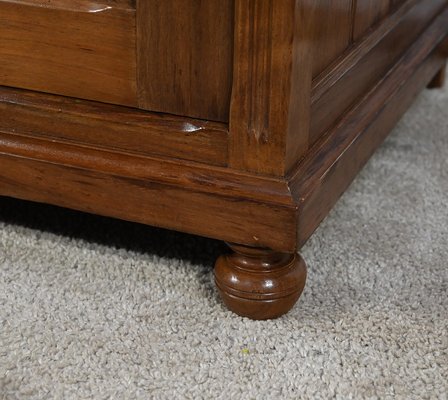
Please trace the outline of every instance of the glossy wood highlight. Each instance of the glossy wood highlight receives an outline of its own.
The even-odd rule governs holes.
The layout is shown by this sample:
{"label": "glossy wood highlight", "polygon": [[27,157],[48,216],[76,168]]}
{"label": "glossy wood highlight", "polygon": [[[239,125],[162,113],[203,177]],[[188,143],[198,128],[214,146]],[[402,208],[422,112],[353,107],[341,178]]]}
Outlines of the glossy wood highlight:
{"label": "glossy wood highlight", "polygon": [[305,286],[307,272],[304,260],[297,254],[283,254],[264,249],[230,244],[233,253],[219,258],[215,267],[215,281],[221,297],[228,308],[239,315],[253,319],[262,320],[277,318],[286,313],[292,308],[299,298]]}
{"label": "glossy wood highlight", "polygon": [[80,0],[73,2],[62,0],[54,0],[49,2],[35,1],[0,0],[0,85],[17,87],[125,105],[137,105],[136,80],[135,39],[135,11],[125,0],[115,2]]}
{"label": "glossy wood highlight", "polygon": [[277,249],[287,252],[296,247],[296,207],[292,201],[287,184],[283,181],[233,172],[227,169],[169,159],[163,159],[69,143],[62,143],[52,138],[29,137],[18,132],[3,133],[0,129],[0,195],[53,204],[74,209],[216,238],[221,240]]}
{"label": "glossy wood highlight", "polygon": [[0,87],[0,113],[1,127],[2,131],[17,132],[27,136],[49,138],[108,149],[115,149],[142,154],[175,157],[179,159],[193,160],[207,163],[211,165],[228,165],[228,128],[225,124],[163,114],[149,113],[134,109],[51,95],[44,95],[29,91]]}

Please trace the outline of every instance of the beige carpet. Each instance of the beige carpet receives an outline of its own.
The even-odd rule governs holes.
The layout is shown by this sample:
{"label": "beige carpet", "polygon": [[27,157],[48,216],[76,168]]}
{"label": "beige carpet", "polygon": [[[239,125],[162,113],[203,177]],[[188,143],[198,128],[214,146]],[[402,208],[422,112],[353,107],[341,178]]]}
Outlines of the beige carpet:
{"label": "beige carpet", "polygon": [[447,399],[448,383],[448,91],[425,92],[348,191],[302,253],[309,264],[309,281],[301,301],[290,314],[276,321],[255,322],[232,315],[221,304],[212,283],[212,263],[224,246],[214,241],[29,203],[0,198],[0,399],[320,399]]}

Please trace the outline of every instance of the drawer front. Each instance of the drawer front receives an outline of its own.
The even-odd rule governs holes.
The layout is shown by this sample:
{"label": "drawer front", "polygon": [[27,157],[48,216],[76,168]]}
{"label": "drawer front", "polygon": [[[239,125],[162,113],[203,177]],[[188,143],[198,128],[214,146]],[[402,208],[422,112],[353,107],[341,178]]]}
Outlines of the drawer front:
{"label": "drawer front", "polygon": [[228,122],[232,81],[233,55],[233,0],[0,0],[0,85],[141,108],[147,110],[223,122]]}
{"label": "drawer front", "polygon": [[17,87],[125,105],[137,105],[136,85],[135,26],[136,14],[133,0],[45,0],[0,0],[0,85]]}

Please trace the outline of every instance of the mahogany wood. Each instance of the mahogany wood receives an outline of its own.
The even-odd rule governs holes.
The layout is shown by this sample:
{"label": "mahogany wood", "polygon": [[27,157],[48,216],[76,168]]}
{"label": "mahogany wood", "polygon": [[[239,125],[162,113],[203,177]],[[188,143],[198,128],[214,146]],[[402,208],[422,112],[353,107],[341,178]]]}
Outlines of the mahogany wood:
{"label": "mahogany wood", "polygon": [[[334,85],[345,76],[346,72],[351,70],[366,57],[369,52],[390,33],[412,8],[417,5],[420,0],[408,0],[397,8],[392,6],[391,12],[387,17],[383,19],[379,25],[367,35],[352,43],[350,50],[342,54],[321,73],[316,77],[314,77],[312,91],[312,102],[314,103],[321,97]],[[356,20],[356,13],[353,18]]]}
{"label": "mahogany wood", "polygon": [[305,262],[296,254],[424,86],[439,87],[443,82],[444,67],[448,52],[448,0],[316,0],[226,0],[222,1],[138,0],[51,0],[45,3],[34,0],[0,0],[0,166],[0,195],[43,202],[216,238],[232,243],[233,253],[217,260],[215,279],[225,303],[238,314],[258,319],[275,318],[291,308],[303,289],[306,273]]}

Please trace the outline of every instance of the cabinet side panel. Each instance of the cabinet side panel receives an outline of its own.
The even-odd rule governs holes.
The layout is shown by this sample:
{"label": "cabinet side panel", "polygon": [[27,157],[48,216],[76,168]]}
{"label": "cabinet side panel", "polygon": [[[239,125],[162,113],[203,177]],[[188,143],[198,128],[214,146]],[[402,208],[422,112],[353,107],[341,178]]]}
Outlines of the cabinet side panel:
{"label": "cabinet side panel", "polygon": [[352,31],[352,16],[354,3],[350,0],[307,0],[303,1],[306,18],[313,21],[312,35],[311,39],[315,46],[313,52],[313,77],[317,76],[346,50],[350,44]]}
{"label": "cabinet side panel", "polygon": [[[388,15],[377,27],[354,43],[352,49],[340,60],[336,70],[330,70],[323,80],[314,82],[311,118],[310,141],[311,145],[328,132],[352,106],[370,90],[374,87],[389,69],[406,51],[431,22],[448,4],[448,0],[438,0],[424,1],[414,0],[405,3],[393,13]],[[338,79],[334,80],[332,75],[336,75]]]}
{"label": "cabinet side panel", "polygon": [[383,18],[387,15],[391,7],[391,0],[357,0],[354,15],[353,28],[354,26],[353,36],[356,41],[359,38],[371,28],[375,24],[379,22]]}
{"label": "cabinet side panel", "polygon": [[138,93],[140,107],[144,109],[224,122],[228,122],[232,76],[233,52],[234,0],[137,0],[137,11]]}

